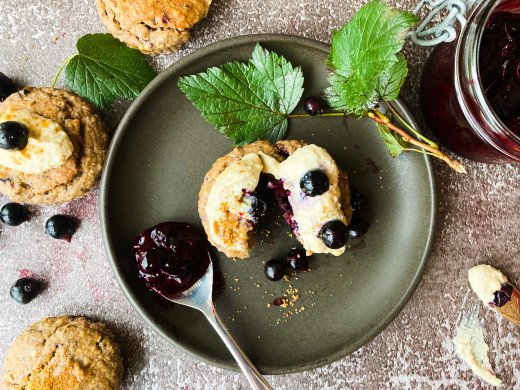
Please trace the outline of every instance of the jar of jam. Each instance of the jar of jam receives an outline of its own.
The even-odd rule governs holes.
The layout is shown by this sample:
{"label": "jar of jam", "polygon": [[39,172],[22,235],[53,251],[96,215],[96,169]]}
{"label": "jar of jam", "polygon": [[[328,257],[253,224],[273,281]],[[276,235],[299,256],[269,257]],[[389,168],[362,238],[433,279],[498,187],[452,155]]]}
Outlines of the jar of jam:
{"label": "jar of jam", "polygon": [[420,98],[424,116],[430,128],[442,145],[461,156],[475,161],[489,163],[509,163],[520,162],[520,0],[486,0],[477,6],[462,29],[456,42],[446,43],[437,46],[428,58],[421,79]]}

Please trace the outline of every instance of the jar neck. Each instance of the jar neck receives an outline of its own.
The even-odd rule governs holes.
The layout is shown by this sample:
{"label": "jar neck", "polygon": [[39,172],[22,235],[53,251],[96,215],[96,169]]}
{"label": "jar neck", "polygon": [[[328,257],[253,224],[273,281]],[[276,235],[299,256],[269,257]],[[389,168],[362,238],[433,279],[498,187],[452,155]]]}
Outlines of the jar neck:
{"label": "jar neck", "polygon": [[487,100],[480,80],[479,67],[479,53],[482,35],[487,22],[493,11],[503,3],[511,0],[486,0],[479,4],[474,10],[468,19],[460,34],[457,45],[455,55],[454,81],[457,97],[462,110],[471,126],[481,137],[498,150],[514,160],[520,161],[520,137],[507,128],[490,106]]}

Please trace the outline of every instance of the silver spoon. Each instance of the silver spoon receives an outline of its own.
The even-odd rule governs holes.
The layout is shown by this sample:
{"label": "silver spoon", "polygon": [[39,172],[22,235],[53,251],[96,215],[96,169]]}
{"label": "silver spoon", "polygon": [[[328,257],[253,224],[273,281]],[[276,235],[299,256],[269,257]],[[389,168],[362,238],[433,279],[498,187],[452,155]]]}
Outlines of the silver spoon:
{"label": "silver spoon", "polygon": [[272,388],[244,353],[238,345],[222,322],[215,309],[212,300],[213,278],[213,266],[211,261],[205,273],[194,285],[184,292],[169,296],[157,291],[163,296],[170,301],[197,309],[203,313],[222,339],[233,356],[253,389],[262,390],[273,390]]}

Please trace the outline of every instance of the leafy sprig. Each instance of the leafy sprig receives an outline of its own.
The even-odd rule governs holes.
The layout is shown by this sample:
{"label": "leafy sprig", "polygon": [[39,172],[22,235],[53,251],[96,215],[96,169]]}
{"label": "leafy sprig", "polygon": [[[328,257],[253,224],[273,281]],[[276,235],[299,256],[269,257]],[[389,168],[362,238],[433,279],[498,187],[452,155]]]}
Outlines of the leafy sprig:
{"label": "leafy sprig", "polygon": [[288,116],[295,108],[303,93],[303,74],[300,67],[295,68],[284,58],[275,53],[262,49],[258,43],[253,51],[252,58],[248,64],[233,62],[227,63],[218,68],[210,68],[205,72],[180,78],[178,84],[180,88],[198,109],[202,111],[202,116],[211,123],[216,125],[217,129],[234,140],[237,145],[253,142],[260,139],[264,139],[274,142],[285,137],[288,126]]}
{"label": "leafy sprig", "polygon": [[[365,116],[377,122],[379,133],[393,158],[405,151],[415,151],[439,157],[457,172],[465,172],[464,166],[441,152],[436,144],[422,135],[402,118],[393,107],[391,101],[397,98],[408,72],[407,62],[401,51],[407,31],[419,20],[410,12],[397,10],[378,0],[374,0],[363,6],[349,22],[333,35],[330,53],[327,60],[330,86],[323,93],[328,105],[340,112],[320,115],[325,116],[348,115]],[[290,114],[302,96],[303,76],[300,68],[294,68],[285,58],[256,45],[252,59],[246,64],[231,62],[202,73],[181,78],[178,85],[195,106],[202,111],[202,116],[239,145],[262,139],[274,142],[286,136],[289,118],[306,117],[310,115],[296,115]],[[413,136],[393,124],[390,119],[378,110],[378,103],[384,100]]]}
{"label": "leafy sprig", "polygon": [[98,106],[104,108],[109,108],[117,97],[135,98],[156,75],[156,73],[147,62],[144,55],[140,51],[128,47],[109,34],[88,34],[79,39],[77,43],[78,53],[66,60],[59,70],[52,84],[54,86],[59,75],[65,66],[65,78],[70,90],[79,94]]}

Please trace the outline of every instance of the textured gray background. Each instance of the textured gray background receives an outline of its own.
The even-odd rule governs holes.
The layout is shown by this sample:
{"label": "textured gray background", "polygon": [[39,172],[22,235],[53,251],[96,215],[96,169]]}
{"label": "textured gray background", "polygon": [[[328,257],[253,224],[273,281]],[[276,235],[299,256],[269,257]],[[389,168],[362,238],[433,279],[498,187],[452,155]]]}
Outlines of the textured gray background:
{"label": "textured gray background", "polygon": [[[489,387],[475,377],[457,358],[451,341],[460,305],[468,287],[466,272],[471,265],[487,262],[503,269],[514,283],[519,283],[520,219],[519,166],[491,166],[464,161],[469,173],[458,176],[441,163],[434,161],[439,195],[438,229],[432,254],[423,279],[409,303],[391,325],[365,347],[338,362],[309,372],[267,378],[276,389],[477,389]],[[72,313],[102,320],[110,324],[121,341],[126,364],[124,389],[248,389],[247,383],[241,375],[221,370],[198,361],[173,348],[147,327],[125,299],[112,276],[102,244],[98,211],[98,189],[85,198],[55,207],[34,207],[34,219],[18,227],[2,229],[0,237],[0,357],[2,361],[12,340],[28,325],[46,316]],[[75,43],[83,34],[105,31],[97,16],[93,0],[39,1],[0,0],[0,70],[12,77],[21,85],[50,86],[55,73],[64,60],[75,53]],[[208,16],[193,32],[192,40],[178,53],[150,59],[158,72],[195,49],[225,38],[252,33],[275,33],[294,34],[329,42],[331,30],[341,27],[364,1],[312,0],[281,1],[277,0],[215,0]],[[486,310],[482,316],[485,321],[485,336],[492,349],[491,359],[506,389],[520,388],[520,374],[517,369],[520,358],[518,328]],[[418,106],[418,79],[429,50],[407,44],[405,50],[411,70],[401,96],[418,119],[422,120]],[[46,291],[30,304],[21,307],[9,298],[8,289],[23,270],[29,270],[46,282]],[[73,214],[81,220],[81,225],[70,244],[49,238],[44,232],[44,220],[58,212]],[[107,115],[113,129],[130,102],[118,102]],[[411,1],[390,2],[395,6],[411,9],[415,3]],[[61,77],[56,87],[66,87]]]}

